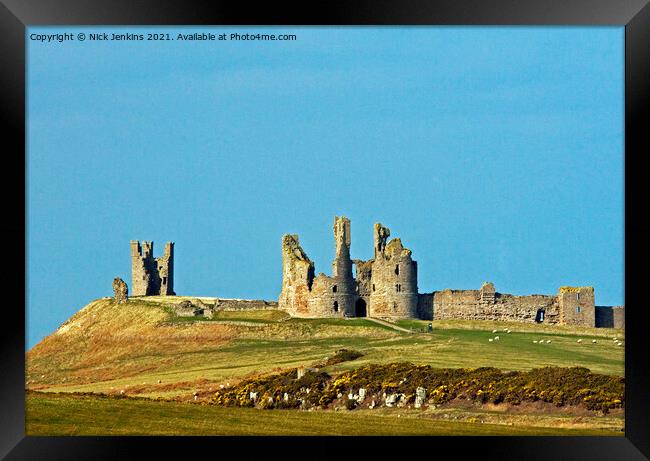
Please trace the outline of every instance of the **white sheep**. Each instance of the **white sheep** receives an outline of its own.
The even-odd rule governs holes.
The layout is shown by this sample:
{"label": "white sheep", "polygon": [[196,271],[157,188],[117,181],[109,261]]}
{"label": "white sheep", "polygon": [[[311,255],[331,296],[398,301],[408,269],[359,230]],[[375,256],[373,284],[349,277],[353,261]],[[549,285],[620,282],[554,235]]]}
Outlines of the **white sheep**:
{"label": "white sheep", "polygon": [[497,336],[493,339],[496,341],[498,341],[500,339],[499,336]]}
{"label": "white sheep", "polygon": [[533,340],[533,343],[537,344],[539,342],[537,340]]}
{"label": "white sheep", "polygon": [[489,342],[493,342],[493,339],[491,338],[488,339]]}
{"label": "white sheep", "polygon": [[577,342],[578,343],[582,343],[582,339],[578,339]]}
{"label": "white sheep", "polygon": [[491,333],[495,333],[498,331],[495,329],[491,331],[493,332]]}
{"label": "white sheep", "polygon": [[596,344],[594,343],[597,343],[596,339],[594,339],[593,338],[592,343]]}
{"label": "white sheep", "polygon": [[551,343],[551,340],[546,340],[547,345],[549,343]]}

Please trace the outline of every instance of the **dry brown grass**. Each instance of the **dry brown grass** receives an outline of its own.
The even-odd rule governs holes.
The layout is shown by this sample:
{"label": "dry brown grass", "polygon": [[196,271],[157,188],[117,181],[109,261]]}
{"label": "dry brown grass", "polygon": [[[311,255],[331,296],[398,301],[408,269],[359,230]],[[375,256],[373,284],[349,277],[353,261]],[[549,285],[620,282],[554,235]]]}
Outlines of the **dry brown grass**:
{"label": "dry brown grass", "polygon": [[107,380],[136,375],[155,369],[166,361],[173,361],[173,355],[195,352],[211,347],[218,347],[230,341],[236,333],[230,326],[215,324],[206,324],[198,328],[188,325],[161,325],[169,319],[169,314],[161,308],[140,303],[115,304],[111,299],[101,299],[90,304],[68,320],[54,333],[43,340],[27,353],[28,379],[35,384],[59,384],[64,378],[66,383]]}

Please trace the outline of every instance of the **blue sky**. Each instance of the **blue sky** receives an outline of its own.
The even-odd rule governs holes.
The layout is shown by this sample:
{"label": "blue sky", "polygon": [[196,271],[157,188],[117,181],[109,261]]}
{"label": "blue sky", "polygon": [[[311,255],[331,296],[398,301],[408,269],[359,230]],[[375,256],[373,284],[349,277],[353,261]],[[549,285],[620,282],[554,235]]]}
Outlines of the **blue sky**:
{"label": "blue sky", "polygon": [[118,275],[131,285],[129,239],[153,240],[156,257],[167,240],[175,241],[175,291],[182,295],[277,299],[281,280],[280,240],[283,233],[296,233],[318,271],[330,274],[334,248],[332,229],[334,215],[347,215],[352,221],[352,258],[372,258],[372,225],[379,220],[411,250],[418,263],[420,292],[449,288],[474,289],[491,280],[500,292],[518,294],[554,294],[560,285],[594,285],[597,305],[624,304],[623,247],[624,28],[620,27],[214,27],[171,28],[29,27],[29,33],[82,32],[252,32],[297,34],[297,41],[155,42],[86,42],[41,43],[28,40],[27,251],[27,344],[30,348],[92,299],[111,295],[111,280]]}

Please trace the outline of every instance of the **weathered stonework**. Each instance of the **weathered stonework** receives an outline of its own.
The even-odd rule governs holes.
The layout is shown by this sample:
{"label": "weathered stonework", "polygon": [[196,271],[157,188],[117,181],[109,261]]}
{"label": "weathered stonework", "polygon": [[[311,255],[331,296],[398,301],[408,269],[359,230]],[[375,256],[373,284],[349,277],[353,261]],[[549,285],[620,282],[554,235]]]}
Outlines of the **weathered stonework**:
{"label": "weathered stonework", "polygon": [[624,306],[595,306],[595,321],[597,327],[612,328],[624,328],[625,326]]}
{"label": "weathered stonework", "polygon": [[[507,294],[497,293],[491,283],[487,283],[479,290],[453,290],[449,289],[431,293],[431,313],[425,317],[435,319],[496,320],[533,322],[554,324],[559,322],[557,297],[553,296],[541,295],[517,296]],[[428,314],[422,304],[428,295],[421,295],[421,312]]]}
{"label": "weathered stonework", "polygon": [[302,317],[340,317],[354,315],[354,304],[357,298],[355,282],[352,276],[352,261],[350,257],[351,236],[350,231],[350,221],[344,217],[336,217],[334,224],[335,256],[332,266],[332,277],[321,273],[314,277],[314,265],[300,246],[297,235],[284,235],[282,241],[283,280],[282,288],[278,303],[280,309],[284,309],[293,316]]}
{"label": "weathered stonework", "polygon": [[163,256],[156,258],[153,257],[153,242],[143,241],[141,245],[139,241],[131,241],[132,277],[132,296],[139,296],[164,295],[175,295],[173,288],[173,270],[174,242],[168,242],[165,246]]}
{"label": "weathered stonework", "polygon": [[[279,302],[279,308],[285,310],[294,316],[305,317],[358,317],[371,316],[389,318],[418,318],[417,265],[411,258],[411,251],[403,247],[400,239],[387,240],[390,230],[380,224],[375,224],[375,258],[368,261],[354,260],[350,259],[351,230],[349,218],[336,217],[334,223],[335,255],[331,277],[321,273],[314,277],[314,266],[298,243],[298,235],[284,235],[282,242],[283,266],[283,282]],[[352,275],[352,264],[356,265],[356,280]]]}
{"label": "weathered stonework", "polygon": [[568,325],[584,325],[595,326],[595,314],[594,291],[593,287],[572,287],[564,286],[559,289],[558,295],[558,299],[560,311],[560,323]]}
{"label": "weathered stonework", "polygon": [[[379,223],[374,226],[374,258],[367,261],[350,259],[351,232],[349,219],[337,216],[334,223],[335,255],[331,277],[321,273],[314,277],[314,264],[299,245],[297,235],[285,235],[282,240],[283,270],[282,288],[277,307],[297,317],[314,317],[369,316],[390,319],[420,319],[431,320],[454,319],[512,321],[591,326],[614,326],[620,329],[624,323],[624,308],[598,307],[594,307],[594,291],[592,287],[561,287],[556,295],[540,295],[518,296],[497,292],[493,284],[487,281],[477,290],[455,290],[447,289],[430,293],[418,293],[417,278],[417,262],[412,259],[412,252],[403,246],[399,238],[388,239],[391,231]],[[352,264],[356,267],[356,278],[352,278]]]}
{"label": "weathered stonework", "polygon": [[390,234],[389,229],[378,223],[374,226],[375,256],[371,263],[371,272],[370,295],[368,301],[368,315],[376,317],[392,319],[409,318],[418,318],[417,263],[411,259],[411,251],[403,246],[399,237],[386,242],[387,238]]}
{"label": "weathered stonework", "polygon": [[112,285],[114,293],[114,298],[117,304],[124,303],[128,301],[128,287],[126,283],[120,278],[116,277],[113,281]]}
{"label": "weathered stonework", "polygon": [[314,264],[307,256],[299,244],[299,240],[297,235],[284,235],[282,241],[282,261],[283,277],[282,290],[278,302],[280,308],[286,310],[293,316],[308,316],[308,300],[314,280]]}

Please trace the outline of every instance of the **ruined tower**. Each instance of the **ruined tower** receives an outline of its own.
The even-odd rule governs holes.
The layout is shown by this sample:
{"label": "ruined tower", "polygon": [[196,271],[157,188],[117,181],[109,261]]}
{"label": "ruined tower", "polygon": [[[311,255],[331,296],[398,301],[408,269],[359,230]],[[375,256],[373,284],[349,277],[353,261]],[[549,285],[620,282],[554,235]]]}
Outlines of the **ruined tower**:
{"label": "ruined tower", "polygon": [[375,256],[370,271],[370,291],[368,311],[369,316],[398,319],[399,318],[418,318],[418,312],[417,263],[411,259],[411,251],[403,246],[399,237],[388,241],[390,230],[376,222],[374,229],[374,252]]}
{"label": "ruined tower", "polygon": [[352,261],[350,257],[351,233],[351,229],[350,220],[346,217],[335,217],[333,230],[335,243],[335,258],[333,262],[331,294],[329,296],[334,314],[339,313],[342,315],[355,316],[354,305],[355,307],[356,290],[355,281],[352,274]]}
{"label": "ruined tower", "polygon": [[174,243],[170,242],[166,243],[164,249],[163,256],[156,258],[153,257],[153,242],[149,241],[140,242],[132,240],[130,243],[131,248],[132,270],[132,296],[175,295],[173,288],[173,269]]}
{"label": "ruined tower", "polygon": [[311,292],[314,276],[314,263],[309,259],[299,243],[299,239],[298,235],[290,234],[282,236],[282,286],[278,304],[279,309],[285,310],[294,316],[308,315],[308,302]]}
{"label": "ruined tower", "polygon": [[332,265],[332,276],[328,276],[322,273],[314,276],[315,271],[314,264],[307,256],[299,244],[297,235],[285,235],[282,239],[282,254],[283,274],[282,287],[279,299],[279,308],[285,310],[294,316],[303,317],[333,317],[354,316],[354,309],[356,298],[356,285],[352,273],[352,261],[350,257],[351,232],[349,219],[344,217],[335,217],[333,229],[334,233],[335,255]]}
{"label": "ruined tower", "polygon": [[566,325],[579,325],[592,327],[596,327],[595,312],[595,304],[594,291],[593,287],[578,287],[562,286],[558,291],[559,317],[559,323]]}

